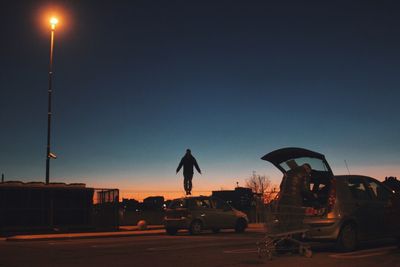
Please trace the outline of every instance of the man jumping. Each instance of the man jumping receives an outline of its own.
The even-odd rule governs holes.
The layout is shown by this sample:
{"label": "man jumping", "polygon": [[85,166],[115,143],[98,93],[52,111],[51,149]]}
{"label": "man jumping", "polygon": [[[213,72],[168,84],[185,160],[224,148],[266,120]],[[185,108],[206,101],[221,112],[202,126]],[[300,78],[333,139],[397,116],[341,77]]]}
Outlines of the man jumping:
{"label": "man jumping", "polygon": [[184,190],[186,191],[186,195],[191,195],[192,185],[192,180],[194,172],[193,170],[193,166],[196,168],[197,172],[201,174],[201,171],[197,163],[196,159],[192,156],[191,151],[190,149],[186,149],[186,154],[182,158],[176,170],[176,173],[178,173],[183,165],[184,186]]}

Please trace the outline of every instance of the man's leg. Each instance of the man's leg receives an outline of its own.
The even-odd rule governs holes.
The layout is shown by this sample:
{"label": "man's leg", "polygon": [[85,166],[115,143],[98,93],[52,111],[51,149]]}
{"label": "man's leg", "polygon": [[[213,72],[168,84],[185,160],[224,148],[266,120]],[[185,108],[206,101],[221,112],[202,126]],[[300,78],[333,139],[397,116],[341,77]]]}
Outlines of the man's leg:
{"label": "man's leg", "polygon": [[192,180],[193,176],[189,178],[188,181],[188,186],[189,194],[191,194],[192,188]]}
{"label": "man's leg", "polygon": [[185,189],[188,195],[189,194],[190,196],[192,188],[192,183],[193,173],[188,173],[190,174],[184,174],[185,178]]}
{"label": "man's leg", "polygon": [[189,189],[188,184],[188,179],[187,175],[184,175],[184,189],[186,193],[187,196],[188,194],[189,190],[188,187]]}

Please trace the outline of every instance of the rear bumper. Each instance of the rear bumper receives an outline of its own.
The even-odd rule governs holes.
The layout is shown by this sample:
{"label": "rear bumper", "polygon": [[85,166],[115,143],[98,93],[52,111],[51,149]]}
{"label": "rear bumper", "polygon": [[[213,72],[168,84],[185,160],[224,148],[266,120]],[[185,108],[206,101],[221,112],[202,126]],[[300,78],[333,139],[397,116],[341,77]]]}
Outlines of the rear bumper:
{"label": "rear bumper", "polygon": [[310,227],[310,232],[309,230],[306,234],[306,238],[312,240],[329,240],[333,241],[336,240],[339,234],[341,226],[341,220],[333,219],[307,219],[303,222]]}

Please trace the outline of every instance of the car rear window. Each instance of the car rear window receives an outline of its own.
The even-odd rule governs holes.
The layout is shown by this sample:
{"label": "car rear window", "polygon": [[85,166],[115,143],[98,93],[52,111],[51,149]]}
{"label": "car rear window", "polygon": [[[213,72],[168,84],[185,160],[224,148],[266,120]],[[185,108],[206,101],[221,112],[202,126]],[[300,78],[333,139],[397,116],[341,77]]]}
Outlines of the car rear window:
{"label": "car rear window", "polygon": [[305,157],[301,157],[299,158],[291,159],[287,161],[281,163],[280,166],[286,171],[292,170],[293,166],[300,166],[304,164],[309,164],[311,168],[312,169],[316,171],[322,171],[327,172],[328,168],[325,163],[321,159]]}
{"label": "car rear window", "polygon": [[193,199],[192,204],[193,208],[211,208],[211,204],[210,199]]}
{"label": "car rear window", "polygon": [[184,199],[177,199],[172,201],[169,207],[169,209],[185,208],[187,207],[186,200]]}

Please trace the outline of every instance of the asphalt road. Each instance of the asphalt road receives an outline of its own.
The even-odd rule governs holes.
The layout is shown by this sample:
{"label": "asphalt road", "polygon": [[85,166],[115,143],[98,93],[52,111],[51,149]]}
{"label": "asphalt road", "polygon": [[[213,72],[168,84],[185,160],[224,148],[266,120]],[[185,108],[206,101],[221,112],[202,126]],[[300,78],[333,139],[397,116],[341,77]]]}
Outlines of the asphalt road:
{"label": "asphalt road", "polygon": [[240,234],[228,231],[217,234],[206,233],[198,236],[191,236],[186,233],[181,233],[176,236],[161,235],[87,239],[65,240],[35,241],[12,242],[0,240],[0,266],[14,267],[21,266],[86,266],[142,266],[188,266],[192,267],[203,266],[294,266],[298,267],[305,266],[361,266],[366,267],[371,266],[400,266],[400,250],[389,242],[377,242],[364,246],[362,250],[351,253],[338,253],[329,245],[318,245],[313,247],[314,253],[312,258],[307,258],[294,254],[285,254],[279,255],[272,260],[258,258],[255,243],[262,239],[263,235],[258,232],[251,232]]}

